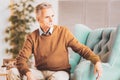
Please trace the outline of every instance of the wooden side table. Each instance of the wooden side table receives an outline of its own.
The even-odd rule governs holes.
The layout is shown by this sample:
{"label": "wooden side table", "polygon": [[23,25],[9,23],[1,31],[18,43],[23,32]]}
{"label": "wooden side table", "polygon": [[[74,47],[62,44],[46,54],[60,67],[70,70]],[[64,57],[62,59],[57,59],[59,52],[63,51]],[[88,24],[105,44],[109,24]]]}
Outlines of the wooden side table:
{"label": "wooden side table", "polygon": [[[6,67],[0,67],[0,80],[10,80],[9,75],[8,75],[9,70],[6,70]],[[3,79],[3,78],[5,78]],[[2,79],[1,78],[2,78]]]}
{"label": "wooden side table", "polygon": [[0,77],[5,77],[5,80],[10,80],[8,74],[6,73],[0,73]]}

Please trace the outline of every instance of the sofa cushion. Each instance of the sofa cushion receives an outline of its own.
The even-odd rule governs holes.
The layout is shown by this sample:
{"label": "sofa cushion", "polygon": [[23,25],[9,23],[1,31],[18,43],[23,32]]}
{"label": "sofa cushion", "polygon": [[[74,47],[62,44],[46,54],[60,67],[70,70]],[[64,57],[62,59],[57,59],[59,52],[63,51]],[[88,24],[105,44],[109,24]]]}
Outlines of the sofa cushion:
{"label": "sofa cushion", "polygon": [[102,29],[97,30],[99,29],[95,30],[93,30],[93,31],[89,33],[87,40],[86,45],[87,46],[92,50],[94,50],[95,45],[99,42],[100,42],[100,41],[102,38],[101,34],[102,36]]}
{"label": "sofa cushion", "polygon": [[116,32],[114,28],[108,28],[106,29],[98,29],[94,30],[91,32],[90,33],[88,37],[86,45],[91,48],[91,50],[95,52],[95,53],[99,55],[103,63],[104,62],[108,62],[109,59],[108,58],[110,54],[112,49],[111,48],[111,47],[113,43],[115,38]]}
{"label": "sofa cushion", "polygon": [[[87,39],[88,35],[92,30],[88,27],[82,24],[76,24],[74,28],[75,32],[73,33],[76,38],[77,38],[80,43],[85,44]],[[69,62],[71,66],[71,71],[69,72],[73,73],[76,66],[79,62],[81,59],[80,55],[76,53],[71,51],[69,59]]]}
{"label": "sofa cushion", "polygon": [[80,43],[85,44],[86,44],[88,35],[92,30],[88,27],[82,24],[76,24],[74,28],[75,32],[74,33],[75,37],[77,38]]}

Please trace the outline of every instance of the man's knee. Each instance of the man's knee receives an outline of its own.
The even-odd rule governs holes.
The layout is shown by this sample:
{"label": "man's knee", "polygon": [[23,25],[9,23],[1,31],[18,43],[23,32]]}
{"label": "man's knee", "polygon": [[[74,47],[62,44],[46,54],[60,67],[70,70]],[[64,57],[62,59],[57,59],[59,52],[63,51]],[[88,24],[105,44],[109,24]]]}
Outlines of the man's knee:
{"label": "man's knee", "polygon": [[38,79],[44,79],[44,77],[41,71],[36,69],[30,69],[30,70],[35,78]]}
{"label": "man's knee", "polygon": [[54,73],[48,80],[69,80],[69,74],[67,72],[63,71],[58,71]]}
{"label": "man's knee", "polygon": [[8,73],[8,75],[10,79],[11,80],[21,80],[20,75],[20,74],[17,68],[11,68]]}
{"label": "man's knee", "polygon": [[[21,77],[19,72],[17,68],[11,68],[10,70],[10,74],[9,72],[10,76],[9,74],[10,78],[12,78],[13,80],[21,80],[22,77],[23,80],[27,80],[27,77],[25,75]],[[30,69],[30,70],[35,78],[38,79],[44,79],[44,77],[41,71],[34,69]],[[17,79],[14,79],[13,78],[16,78]],[[18,79],[19,78],[21,79]]]}
{"label": "man's knee", "polygon": [[21,75],[20,74],[17,68],[11,68],[10,71],[15,74],[17,75]]}

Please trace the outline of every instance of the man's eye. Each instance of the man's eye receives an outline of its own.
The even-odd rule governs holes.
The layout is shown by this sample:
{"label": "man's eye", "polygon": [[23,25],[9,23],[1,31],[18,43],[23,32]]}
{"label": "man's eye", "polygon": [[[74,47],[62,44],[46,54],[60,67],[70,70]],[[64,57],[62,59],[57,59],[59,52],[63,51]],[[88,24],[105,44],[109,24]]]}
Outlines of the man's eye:
{"label": "man's eye", "polygon": [[51,16],[54,17],[54,15]]}
{"label": "man's eye", "polygon": [[47,15],[45,18],[49,18]]}

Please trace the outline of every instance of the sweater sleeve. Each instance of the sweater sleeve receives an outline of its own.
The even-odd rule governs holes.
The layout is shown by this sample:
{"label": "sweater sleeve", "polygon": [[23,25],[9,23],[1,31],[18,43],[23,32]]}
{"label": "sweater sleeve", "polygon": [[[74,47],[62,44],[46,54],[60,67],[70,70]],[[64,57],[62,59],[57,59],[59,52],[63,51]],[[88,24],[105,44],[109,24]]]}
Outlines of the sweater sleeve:
{"label": "sweater sleeve", "polygon": [[25,75],[27,71],[28,73],[29,69],[27,63],[28,60],[32,52],[32,40],[30,36],[31,35],[28,35],[26,41],[24,43],[23,47],[20,51],[16,59],[16,63],[17,61],[16,65],[20,73],[20,74]]}
{"label": "sweater sleeve", "polygon": [[99,56],[94,53],[90,48],[80,43],[68,29],[66,29],[66,35],[65,40],[66,38],[66,43],[67,47],[71,47],[73,51],[74,51],[80,54],[80,56],[81,56],[86,59],[89,60],[94,64],[96,64],[96,62],[100,61],[100,60]]}

